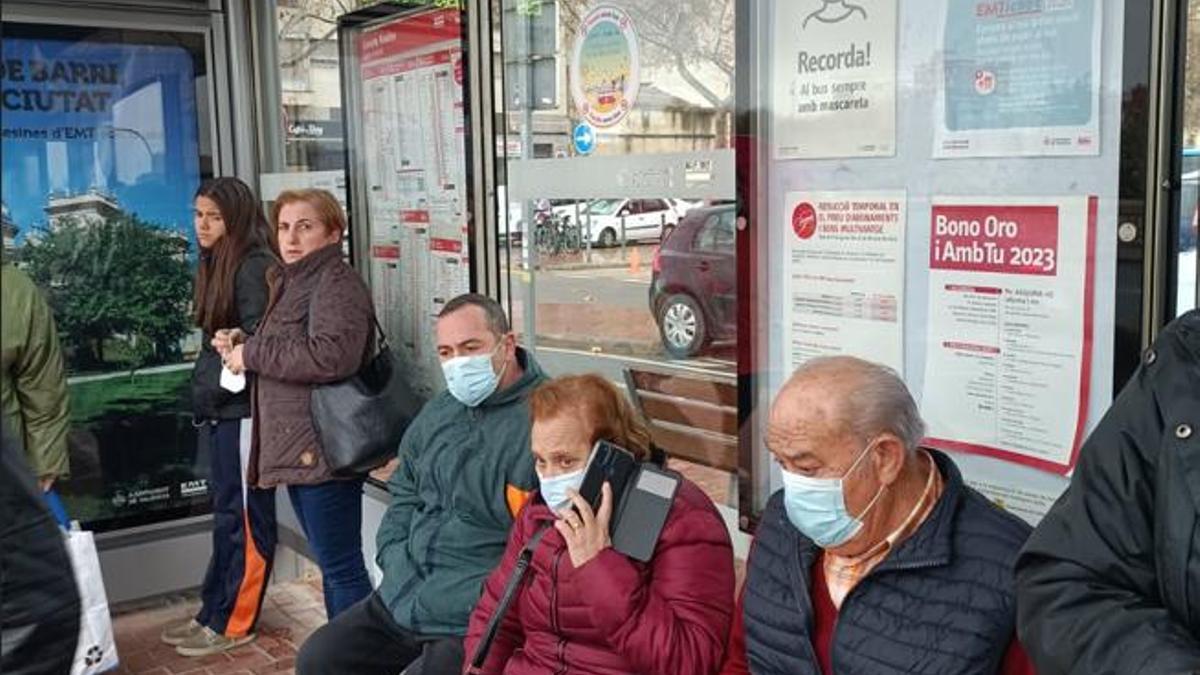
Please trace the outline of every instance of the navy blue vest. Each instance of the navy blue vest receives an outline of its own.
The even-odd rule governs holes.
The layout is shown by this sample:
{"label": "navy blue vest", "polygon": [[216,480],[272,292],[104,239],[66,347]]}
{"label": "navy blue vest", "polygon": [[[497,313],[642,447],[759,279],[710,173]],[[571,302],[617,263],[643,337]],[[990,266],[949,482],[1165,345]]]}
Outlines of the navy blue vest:
{"label": "navy blue vest", "polygon": [[[995,675],[1015,632],[1015,591],[1013,573],[1017,553],[1032,529],[1026,523],[996,507],[964,483],[957,468],[945,454],[930,451],[945,480],[944,492],[925,523],[847,594],[840,610],[832,647],[833,668],[836,675],[887,675],[893,673],[922,673],[932,675]],[[781,491],[771,497],[758,528],[746,578],[744,605],[748,663],[754,675],[821,675],[812,642],[813,615],[810,572],[821,550],[787,521]]]}

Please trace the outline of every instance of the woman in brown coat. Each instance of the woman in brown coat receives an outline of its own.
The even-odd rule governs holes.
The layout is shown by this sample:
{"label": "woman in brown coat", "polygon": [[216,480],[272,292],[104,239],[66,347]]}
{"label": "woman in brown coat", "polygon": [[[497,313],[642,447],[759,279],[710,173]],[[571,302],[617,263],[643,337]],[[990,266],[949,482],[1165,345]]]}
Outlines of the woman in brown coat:
{"label": "woman in brown coat", "polygon": [[227,367],[236,372],[244,370],[257,374],[253,403],[254,433],[247,480],[263,488],[287,484],[291,501],[322,571],[328,619],[370,594],[371,585],[362,556],[361,527],[362,479],[336,479],[326,466],[309,408],[313,387],[345,379],[358,371],[372,346],[373,306],[369,291],[357,273],[341,259],[341,243],[347,219],[334,197],[325,190],[299,190],[280,193],[271,215],[284,266],[270,277],[270,301],[257,333],[247,337],[235,331],[214,337],[214,345],[224,354]]}

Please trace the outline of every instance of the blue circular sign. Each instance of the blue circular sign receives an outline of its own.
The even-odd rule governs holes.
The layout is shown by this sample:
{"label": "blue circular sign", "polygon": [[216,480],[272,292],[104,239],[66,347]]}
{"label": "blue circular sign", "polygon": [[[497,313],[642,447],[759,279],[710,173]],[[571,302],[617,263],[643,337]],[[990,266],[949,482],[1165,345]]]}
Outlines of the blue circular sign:
{"label": "blue circular sign", "polygon": [[591,154],[595,147],[596,141],[596,136],[594,128],[590,124],[584,123],[580,123],[575,128],[573,132],[573,142],[576,153],[583,155],[587,155]]}

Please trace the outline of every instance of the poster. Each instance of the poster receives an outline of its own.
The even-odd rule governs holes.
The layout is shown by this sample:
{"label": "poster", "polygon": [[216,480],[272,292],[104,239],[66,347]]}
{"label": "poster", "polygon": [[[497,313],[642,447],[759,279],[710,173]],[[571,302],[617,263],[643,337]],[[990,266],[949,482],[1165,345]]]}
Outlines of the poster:
{"label": "poster", "polygon": [[786,197],[786,240],[785,303],[789,310],[785,323],[786,369],[788,373],[807,360],[819,356],[849,355],[878,361],[903,374],[905,227],[906,194],[902,191],[849,191],[845,192],[791,192]]}
{"label": "poster", "polygon": [[200,182],[198,75],[204,67],[202,38],[124,31],[125,43],[75,38],[70,30],[57,28],[52,36],[37,28],[6,23],[0,72],[2,120],[4,259],[23,269],[42,288],[53,312],[67,365],[71,400],[70,478],[57,484],[70,514],[90,529],[101,531],[200,512],[207,508],[209,458],[198,447],[191,422],[190,375],[201,341],[189,314],[196,250],[192,225],[192,197]]}
{"label": "poster", "polygon": [[1097,197],[1025,198],[933,198],[930,222],[929,308],[922,410],[928,426],[927,445],[941,449],[982,454],[1064,474],[1072,468],[1084,431],[1089,394],[1092,335],[1093,276]]}
{"label": "poster", "polygon": [[370,225],[370,271],[377,314],[402,357],[413,366],[415,389],[426,397],[444,386],[434,344],[434,323],[437,314],[448,300],[470,289],[470,276],[466,189],[466,116],[463,98],[463,65],[461,12],[451,10],[435,10],[398,19],[363,32],[359,39],[362,135],[373,146],[366,163]]}
{"label": "poster", "polygon": [[1101,3],[1094,0],[1052,0],[973,3],[950,0],[943,8],[944,67],[936,98],[934,152],[935,158],[1088,155],[1100,155],[1099,118],[1101,82]]}
{"label": "poster", "polygon": [[831,2],[820,0],[791,0],[774,3],[772,78],[773,145],[775,159],[801,159],[871,157],[895,156],[897,0],[851,0]]}
{"label": "poster", "polygon": [[636,102],[641,80],[640,59],[637,35],[632,20],[624,10],[613,6],[600,6],[589,12],[580,23],[575,41],[570,68],[571,91],[577,114],[595,127],[609,127],[617,124],[627,115]]}

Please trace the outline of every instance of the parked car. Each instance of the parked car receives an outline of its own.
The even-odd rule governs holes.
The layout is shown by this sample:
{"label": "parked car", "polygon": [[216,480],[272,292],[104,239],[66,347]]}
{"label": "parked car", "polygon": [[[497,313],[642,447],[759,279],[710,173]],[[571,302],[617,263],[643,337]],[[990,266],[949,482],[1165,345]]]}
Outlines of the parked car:
{"label": "parked car", "polygon": [[692,209],[667,237],[653,258],[649,305],[658,325],[663,346],[670,355],[680,358],[698,355],[713,341],[727,341],[735,338],[737,316],[735,207],[731,204]]}
{"label": "parked car", "polygon": [[626,242],[658,241],[664,238],[678,223],[681,217],[679,212],[667,199],[600,199],[590,203],[585,212],[581,212],[581,225],[587,234],[590,215],[590,235],[593,246],[608,247],[619,245],[623,229]]}

